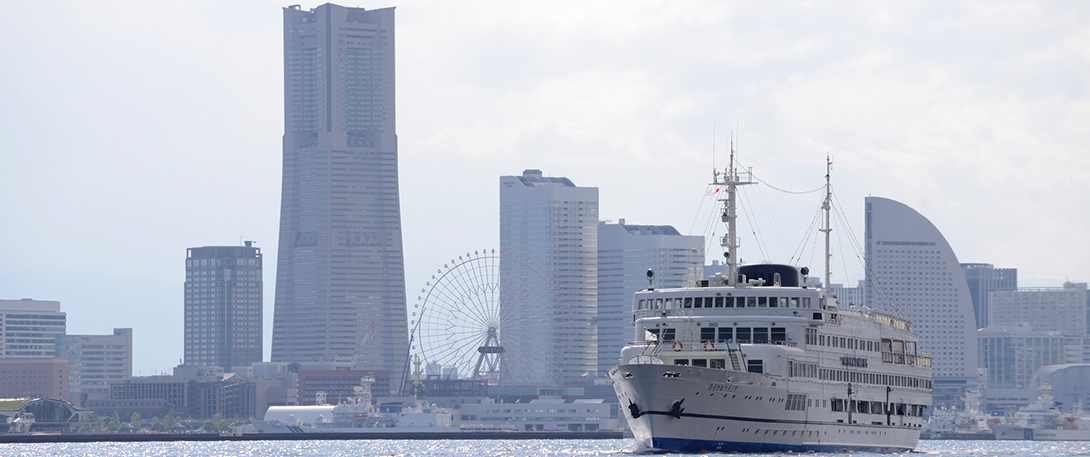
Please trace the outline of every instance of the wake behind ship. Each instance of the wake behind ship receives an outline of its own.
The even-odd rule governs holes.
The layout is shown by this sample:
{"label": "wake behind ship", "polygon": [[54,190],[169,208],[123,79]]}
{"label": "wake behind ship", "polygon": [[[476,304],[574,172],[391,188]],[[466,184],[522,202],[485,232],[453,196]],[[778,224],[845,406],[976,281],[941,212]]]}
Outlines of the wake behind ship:
{"label": "wake behind ship", "polygon": [[[635,439],[652,450],[692,452],[713,451],[731,452],[836,451],[902,452],[914,449],[920,436],[924,409],[930,406],[932,393],[931,358],[918,352],[918,338],[905,318],[865,307],[840,307],[834,294],[804,285],[806,270],[776,263],[735,267],[734,193],[741,181],[732,166],[712,183],[725,189],[723,219],[728,225],[725,243],[728,274],[703,281],[696,287],[637,291],[632,304],[636,339],[621,351],[621,363],[608,371]],[[828,215],[830,188],[826,182],[826,255],[828,259]]]}

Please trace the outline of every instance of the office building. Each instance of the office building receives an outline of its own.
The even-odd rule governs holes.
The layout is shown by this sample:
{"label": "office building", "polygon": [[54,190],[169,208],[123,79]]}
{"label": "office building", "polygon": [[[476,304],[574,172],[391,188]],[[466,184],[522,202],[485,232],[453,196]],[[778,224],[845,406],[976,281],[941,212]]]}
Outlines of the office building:
{"label": "office building", "polygon": [[867,197],[865,201],[865,254],[869,264],[864,293],[867,304],[873,308],[897,311],[909,318],[920,337],[920,349],[933,358],[934,400],[936,406],[960,404],[964,390],[976,383],[978,354],[975,316],[964,272],[953,250],[941,233],[927,218],[904,204],[885,198]]}
{"label": "office building", "polygon": [[373,322],[374,333],[360,349],[358,361],[363,368],[390,370],[396,387],[407,365],[408,349],[405,279],[398,186],[398,159],[395,126],[394,8],[369,10],[326,4],[307,11],[295,5],[284,9],[284,51],[285,111],[281,215],[272,342],[272,361],[305,361],[353,356]]}
{"label": "office building", "polygon": [[19,300],[0,300],[0,358],[53,358],[56,352],[56,337],[66,334],[66,314],[60,311],[60,302],[28,299]]}
{"label": "office building", "polygon": [[1087,284],[1067,282],[1061,287],[1021,288],[1011,291],[991,292],[990,298],[989,326],[1006,326],[1027,325],[1032,331],[1041,332],[1056,331],[1066,338],[1066,363],[1077,363],[1090,361],[1086,348],[1090,335],[1087,331],[1088,299]]}
{"label": "office building", "polygon": [[994,268],[993,264],[979,263],[961,263],[965,275],[973,304],[977,329],[988,327],[989,301],[989,294],[994,291],[1013,291],[1017,289],[1017,269],[1011,268]]}
{"label": "office building", "polygon": [[63,335],[57,338],[57,357],[67,358],[69,365],[69,402],[77,406],[84,406],[89,399],[108,399],[110,392],[109,383],[123,380],[132,376],[132,329],[128,328],[114,329],[112,335]]}
{"label": "office building", "polygon": [[632,324],[632,301],[634,292],[648,288],[647,269],[654,270],[654,288],[665,288],[691,286],[701,277],[705,255],[703,236],[682,236],[673,226],[641,225],[629,225],[621,218],[617,224],[599,223],[598,228],[598,376],[603,377],[609,368],[618,364],[620,351],[627,342],[636,340]]}
{"label": "office building", "polygon": [[1068,337],[1086,337],[1087,293],[1087,284],[1067,282],[1061,287],[1021,288],[1011,291],[993,292],[990,297],[991,312],[988,326],[1014,326],[1024,322],[1033,331],[1057,331]]}
{"label": "office building", "polygon": [[864,286],[865,281],[859,280],[856,286],[846,286],[842,284],[831,284],[828,288],[829,292],[833,293],[837,298],[838,306],[845,307],[861,305],[865,303],[864,294],[865,287]]}
{"label": "office building", "polygon": [[[500,181],[500,246],[502,255],[500,265],[500,308],[513,325],[503,330],[502,338],[530,339],[531,344],[515,344],[540,348],[541,356],[527,357],[517,354],[505,354],[509,372],[540,382],[568,383],[589,381],[598,370],[597,317],[598,272],[597,267],[598,243],[598,188],[578,187],[569,178],[544,176],[540,170],[525,170],[521,176],[501,176]],[[517,318],[531,315],[530,306],[552,310],[544,319]],[[511,297],[528,294],[542,299],[540,303],[521,303]],[[537,275],[534,268],[546,272],[552,284],[543,284],[532,279]]]}
{"label": "office building", "polygon": [[248,240],[244,246],[213,246],[187,249],[184,313],[184,364],[196,366],[218,366],[228,370],[235,366],[248,366],[252,363],[262,361],[262,253]]}
{"label": "office building", "polygon": [[1035,373],[1039,367],[1066,363],[1065,348],[1065,339],[1059,332],[1039,331],[1032,330],[1027,324],[1011,327],[994,326],[978,330],[979,366],[987,370],[987,389],[1024,389],[1029,387]]}

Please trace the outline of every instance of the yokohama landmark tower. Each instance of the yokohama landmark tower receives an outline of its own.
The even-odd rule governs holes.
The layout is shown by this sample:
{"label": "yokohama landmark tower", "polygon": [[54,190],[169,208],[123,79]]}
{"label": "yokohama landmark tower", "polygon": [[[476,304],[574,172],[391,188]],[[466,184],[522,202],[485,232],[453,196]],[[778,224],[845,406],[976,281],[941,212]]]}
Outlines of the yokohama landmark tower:
{"label": "yokohama landmark tower", "polygon": [[272,343],[272,361],[354,360],[359,369],[390,370],[392,390],[398,388],[408,352],[404,268],[398,186],[397,138],[395,133],[394,8],[368,10],[325,4],[306,12],[296,5],[284,9],[284,40],[285,122],[284,126],[282,199]]}

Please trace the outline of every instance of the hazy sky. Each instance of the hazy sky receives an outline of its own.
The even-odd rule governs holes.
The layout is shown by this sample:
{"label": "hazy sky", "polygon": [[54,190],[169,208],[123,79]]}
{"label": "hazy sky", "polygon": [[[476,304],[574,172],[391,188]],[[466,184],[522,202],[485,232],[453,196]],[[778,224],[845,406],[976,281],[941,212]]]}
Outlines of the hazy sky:
{"label": "hazy sky", "polygon": [[[397,6],[397,100],[402,214],[410,307],[430,273],[461,253],[498,247],[498,176],[533,168],[600,189],[600,217],[635,224],[671,224],[684,233],[702,234],[709,202],[704,197],[712,166],[713,137],[720,167],[729,130],[736,130],[740,161],[766,183],[746,190],[749,214],[763,235],[742,234],[742,259],[786,261],[796,251],[819,204],[819,194],[792,196],[771,189],[808,190],[822,186],[826,154],[833,157],[833,188],[854,234],[862,237],[864,196],[883,196],[905,203],[930,219],[946,237],[960,260],[1017,268],[1023,284],[1087,280],[1090,152],[1090,2],[860,2],[584,1],[523,2],[467,0],[345,4],[369,8]],[[270,344],[279,214],[283,121],[282,3],[265,1],[44,1],[7,2],[0,18],[0,284],[0,298],[58,300],[67,314],[69,334],[107,334],[115,327],[134,327],[136,374],[168,371],[181,359],[185,248],[255,240],[265,255],[265,346]],[[863,275],[848,247],[836,248],[833,281],[854,284]],[[819,273],[821,261],[807,252],[801,261]],[[833,235],[849,247],[846,228]]]}

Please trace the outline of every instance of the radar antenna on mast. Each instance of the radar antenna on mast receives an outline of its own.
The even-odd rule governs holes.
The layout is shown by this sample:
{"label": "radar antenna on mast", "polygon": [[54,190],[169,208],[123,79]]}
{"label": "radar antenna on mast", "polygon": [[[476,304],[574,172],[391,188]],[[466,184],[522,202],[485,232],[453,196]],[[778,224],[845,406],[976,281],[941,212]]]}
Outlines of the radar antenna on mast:
{"label": "radar antenna on mast", "polygon": [[727,250],[724,254],[727,271],[726,286],[735,285],[737,281],[737,257],[738,241],[736,231],[736,190],[737,186],[755,184],[752,180],[752,170],[747,170],[744,181],[735,169],[735,156],[733,132],[732,133],[728,168],[721,173],[713,172],[713,186],[725,186],[726,196],[720,199],[724,204],[722,219],[727,225],[727,234],[721,238],[721,246]]}

